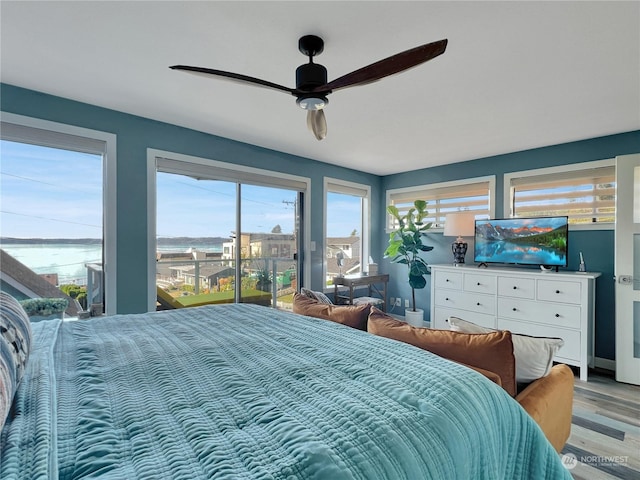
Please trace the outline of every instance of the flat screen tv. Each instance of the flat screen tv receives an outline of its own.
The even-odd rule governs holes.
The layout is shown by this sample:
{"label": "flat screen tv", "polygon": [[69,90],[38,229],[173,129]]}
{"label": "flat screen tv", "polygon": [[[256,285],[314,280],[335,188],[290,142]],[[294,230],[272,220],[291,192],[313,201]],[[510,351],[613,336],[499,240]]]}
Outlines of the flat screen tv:
{"label": "flat screen tv", "polygon": [[568,216],[557,216],[555,217],[518,218],[484,220],[475,220],[475,229],[474,262],[482,264],[494,263],[528,265],[536,265],[548,267],[567,267],[568,239]]}

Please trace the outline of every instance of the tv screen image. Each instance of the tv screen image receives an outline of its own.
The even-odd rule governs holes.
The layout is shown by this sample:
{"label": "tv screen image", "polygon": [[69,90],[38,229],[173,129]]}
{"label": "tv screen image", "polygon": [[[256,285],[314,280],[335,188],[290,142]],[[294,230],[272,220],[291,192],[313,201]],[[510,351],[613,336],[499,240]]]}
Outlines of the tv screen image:
{"label": "tv screen image", "polygon": [[568,239],[568,216],[554,217],[518,218],[483,220],[475,220],[475,234],[474,261],[478,263],[496,263],[566,267],[567,263]]}

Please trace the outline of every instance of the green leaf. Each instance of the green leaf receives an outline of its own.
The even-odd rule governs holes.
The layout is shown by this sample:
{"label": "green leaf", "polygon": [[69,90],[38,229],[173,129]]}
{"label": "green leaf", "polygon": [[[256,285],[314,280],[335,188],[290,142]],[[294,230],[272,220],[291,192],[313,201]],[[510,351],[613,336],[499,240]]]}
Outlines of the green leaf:
{"label": "green leaf", "polygon": [[384,253],[384,256],[387,257],[397,256],[398,254],[398,250],[402,243],[398,242],[392,242],[394,243],[390,243]]}
{"label": "green leaf", "polygon": [[428,266],[423,262],[417,261],[412,263],[410,270],[410,275],[418,276],[422,276],[428,274]]}
{"label": "green leaf", "polygon": [[426,279],[422,276],[409,275],[409,283],[412,289],[421,289],[425,288],[426,284]]}
{"label": "green leaf", "polygon": [[426,206],[427,206],[427,202],[423,200],[416,200],[415,199],[414,204],[416,208],[419,212],[425,212]]}

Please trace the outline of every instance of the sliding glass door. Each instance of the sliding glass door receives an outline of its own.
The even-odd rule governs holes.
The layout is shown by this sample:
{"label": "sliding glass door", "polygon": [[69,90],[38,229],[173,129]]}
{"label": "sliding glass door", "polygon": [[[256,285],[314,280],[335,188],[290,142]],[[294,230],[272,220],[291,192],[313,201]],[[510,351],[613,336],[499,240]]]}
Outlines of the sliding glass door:
{"label": "sliding glass door", "polygon": [[306,188],[299,188],[301,183],[283,184],[282,178],[270,185],[271,177],[240,171],[234,180],[233,171],[203,163],[157,158],[155,243],[156,261],[155,279],[158,309],[177,308],[233,302],[252,303],[289,309],[301,270],[299,255],[301,206]]}
{"label": "sliding glass door", "polygon": [[236,183],[212,180],[201,180],[180,174],[157,172],[156,231],[156,283],[161,308],[172,301],[165,295],[173,296],[180,305],[191,306],[218,301],[233,301],[235,297],[236,271],[231,239],[236,223]]}
{"label": "sliding glass door", "polygon": [[295,291],[298,274],[296,261],[298,249],[297,214],[298,192],[270,187],[251,185],[239,185],[241,193],[240,200],[241,237],[239,242],[241,250],[241,273],[243,284],[241,292],[241,302],[275,304],[282,308],[290,308],[292,296]]}

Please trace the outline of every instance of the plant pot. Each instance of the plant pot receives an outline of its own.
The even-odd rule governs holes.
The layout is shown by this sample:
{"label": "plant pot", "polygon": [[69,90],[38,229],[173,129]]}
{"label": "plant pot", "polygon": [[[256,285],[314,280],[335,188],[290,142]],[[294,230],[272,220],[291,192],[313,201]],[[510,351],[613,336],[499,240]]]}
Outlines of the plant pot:
{"label": "plant pot", "polygon": [[424,311],[421,309],[417,309],[414,311],[410,309],[405,309],[405,321],[410,325],[418,327],[424,327],[423,319],[423,315]]}

